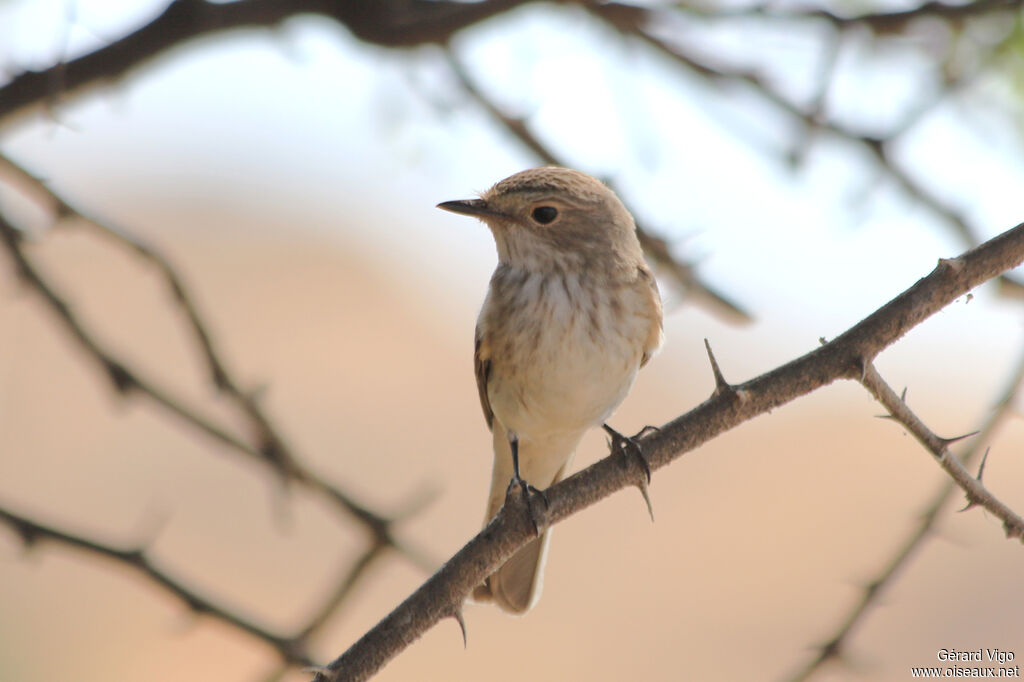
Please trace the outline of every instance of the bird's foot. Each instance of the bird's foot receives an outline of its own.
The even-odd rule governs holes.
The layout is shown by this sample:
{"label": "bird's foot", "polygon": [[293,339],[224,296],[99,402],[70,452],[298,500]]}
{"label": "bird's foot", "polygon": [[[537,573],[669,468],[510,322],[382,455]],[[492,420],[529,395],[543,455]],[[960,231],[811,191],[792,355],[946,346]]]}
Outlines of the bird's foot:
{"label": "bird's foot", "polygon": [[653,511],[648,489],[652,476],[650,466],[643,452],[639,439],[651,432],[660,432],[659,428],[655,426],[646,426],[634,436],[630,437],[620,433],[606,424],[602,424],[602,428],[608,433],[611,441],[610,445],[613,453],[619,453],[623,459],[623,463],[628,465],[628,461],[631,456],[639,465],[643,473],[643,477],[638,480],[636,484],[642,494],[652,521],[654,520]]}
{"label": "bird's foot", "polygon": [[634,436],[625,436],[606,424],[602,424],[602,427],[610,437],[612,451],[620,453],[624,457],[633,456],[639,464],[645,475],[647,484],[651,482],[651,471],[650,466],[643,452],[639,439],[643,437],[648,433],[661,431],[657,426],[646,426]]}
{"label": "bird's foot", "polygon": [[[514,474],[506,491],[506,505],[515,494],[522,494],[535,534],[540,535],[541,528],[547,526],[547,517],[546,513],[549,503],[545,492],[530,484],[519,476]],[[534,503],[535,498],[543,502],[544,512],[539,510]]]}

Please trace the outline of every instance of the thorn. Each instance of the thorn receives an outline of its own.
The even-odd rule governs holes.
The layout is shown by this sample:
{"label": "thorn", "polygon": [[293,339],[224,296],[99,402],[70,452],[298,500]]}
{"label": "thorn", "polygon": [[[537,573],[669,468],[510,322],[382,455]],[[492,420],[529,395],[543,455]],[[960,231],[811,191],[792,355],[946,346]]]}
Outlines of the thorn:
{"label": "thorn", "polygon": [[875,580],[864,586],[865,594],[865,599],[873,602],[883,585],[884,584],[882,580]]}
{"label": "thorn", "polygon": [[464,644],[464,648],[468,648],[467,628],[461,608],[456,608],[452,614],[452,616],[457,622],[459,624],[463,639]]}
{"label": "thorn", "polygon": [[900,398],[901,402],[906,403],[906,397],[908,388],[904,387],[901,393]]}
{"label": "thorn", "polygon": [[990,448],[986,448],[981,461],[979,467],[976,479],[979,483],[982,483],[983,473],[987,462],[987,458],[989,454]]}
{"label": "thorn", "polygon": [[948,446],[955,443],[969,438],[976,435],[981,432],[977,430],[963,435],[950,438],[942,438],[938,439],[943,443],[944,446]]}
{"label": "thorn", "polygon": [[308,666],[301,669],[301,672],[315,675],[313,682],[316,682],[322,678],[329,680],[333,678],[333,671],[329,668],[325,666]]}
{"label": "thorn", "polygon": [[962,513],[967,511],[975,507],[979,506],[978,502],[971,500],[969,494],[966,500],[968,500],[965,506],[957,510],[958,513]]}
{"label": "thorn", "polygon": [[108,376],[118,393],[124,395],[128,394],[131,390],[137,387],[138,383],[133,375],[120,363],[104,355],[102,361],[107,372]]}
{"label": "thorn", "polygon": [[716,385],[715,394],[730,392],[734,392],[733,388],[725,379],[722,373],[709,343],[705,337],[704,342],[715,380]]}
{"label": "thorn", "polygon": [[660,432],[660,427],[646,426],[633,437],[626,437],[605,423],[601,425],[609,436],[609,446],[612,453],[617,453],[622,457],[621,462],[624,467],[628,466],[629,455],[632,454],[642,470],[642,474],[635,484],[640,491],[646,504],[650,519],[654,521],[653,509],[649,494],[649,484],[651,480],[652,472],[638,440],[645,434],[650,431]]}
{"label": "thorn", "polygon": [[836,638],[822,645],[820,657],[823,661],[832,659],[839,660],[842,654],[841,649],[842,644],[839,638]]}
{"label": "thorn", "polygon": [[39,534],[35,529],[17,522],[13,527],[16,534],[21,542],[23,555],[28,556],[36,546],[40,538]]}
{"label": "thorn", "polygon": [[1023,544],[1024,542],[1024,529],[1009,522],[1004,522],[1004,530],[1008,539],[1020,538]]}
{"label": "thorn", "polygon": [[632,438],[637,439],[641,439],[649,434],[654,433],[661,433],[662,431],[661,427],[656,426],[652,425],[646,425]]}
{"label": "thorn", "polygon": [[875,418],[881,419],[885,419],[894,421],[898,421],[893,415],[889,414],[880,414],[878,415],[874,415]]}
{"label": "thorn", "polygon": [[828,343],[827,339],[823,336],[822,336],[818,338],[819,344],[823,346],[827,345]]}
{"label": "thorn", "polygon": [[863,357],[859,357],[855,360],[855,364],[860,370],[860,377],[859,381],[863,383],[866,377],[867,372],[870,366],[870,362],[867,358]]}
{"label": "thorn", "polygon": [[601,427],[609,436],[609,448],[612,454],[618,452],[622,457],[622,462],[623,466],[627,466],[628,454],[633,454],[636,458],[645,476],[646,482],[650,482],[652,475],[650,466],[645,457],[641,446],[638,441],[643,431],[632,437],[625,436],[614,429],[605,422]]}
{"label": "thorn", "polygon": [[655,521],[652,503],[649,494],[649,487],[646,480],[641,479],[637,484],[637,486],[644,500],[652,523]]}

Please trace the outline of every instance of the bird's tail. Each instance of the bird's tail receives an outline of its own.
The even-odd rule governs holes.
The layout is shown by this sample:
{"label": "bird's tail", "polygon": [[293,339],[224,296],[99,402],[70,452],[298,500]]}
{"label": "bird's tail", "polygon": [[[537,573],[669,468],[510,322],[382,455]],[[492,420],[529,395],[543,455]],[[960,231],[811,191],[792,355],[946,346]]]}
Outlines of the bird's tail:
{"label": "bird's tail", "polygon": [[[540,536],[530,541],[474,591],[473,597],[479,601],[493,601],[507,612],[521,614],[529,610],[539,598],[543,580],[543,571],[551,530],[545,530]],[[528,483],[542,490],[559,481],[570,464],[581,434],[571,434],[535,441],[521,439],[518,444],[521,477]],[[503,426],[496,418],[493,424],[495,459],[485,524],[495,516],[503,505],[512,473],[511,449]]]}

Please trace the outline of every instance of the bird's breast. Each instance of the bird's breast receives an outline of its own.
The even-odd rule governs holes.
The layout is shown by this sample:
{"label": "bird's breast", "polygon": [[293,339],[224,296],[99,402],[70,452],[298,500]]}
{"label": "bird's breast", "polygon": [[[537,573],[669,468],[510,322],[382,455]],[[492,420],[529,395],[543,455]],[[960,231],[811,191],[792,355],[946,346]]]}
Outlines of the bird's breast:
{"label": "bird's breast", "polygon": [[507,427],[526,437],[561,431],[580,431],[604,421],[624,398],[636,377],[651,323],[640,291],[626,283],[618,283],[591,273],[563,273],[515,273],[506,279],[494,278],[480,321],[489,337],[493,352],[488,392],[493,411]]}

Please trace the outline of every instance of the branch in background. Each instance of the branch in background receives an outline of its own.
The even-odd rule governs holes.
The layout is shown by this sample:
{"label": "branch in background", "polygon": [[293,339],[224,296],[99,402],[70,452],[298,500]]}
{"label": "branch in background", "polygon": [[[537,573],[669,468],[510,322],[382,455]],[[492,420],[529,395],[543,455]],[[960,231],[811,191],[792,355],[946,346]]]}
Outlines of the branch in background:
{"label": "branch in background", "polygon": [[[22,235],[0,212],[0,241],[13,259],[20,278],[42,297],[72,337],[103,370],[114,388],[123,395],[136,394],[146,397],[157,406],[182,420],[186,425],[199,430],[220,443],[274,468],[276,473],[282,474],[331,500],[342,510],[366,526],[374,536],[394,545],[389,528],[391,523],[389,519],[354,501],[351,496],[333,485],[327,483],[295,461],[290,462],[286,469],[279,468],[280,460],[267,457],[265,450],[259,445],[252,445],[219,425],[213,420],[175,396],[168,390],[143,377],[139,372],[102,345],[74,313],[73,309],[40,272],[25,252]],[[265,423],[270,424],[265,416],[260,415]],[[409,556],[420,556],[412,551]]]}
{"label": "branch in background", "polygon": [[[941,260],[935,270],[896,298],[834,340],[801,357],[745,383],[733,386],[724,383],[716,370],[716,387],[710,399],[641,440],[651,470],[659,469],[727,430],[839,379],[863,381],[893,414],[914,423],[900,399],[894,403],[870,365],[876,355],[924,320],[975,287],[1024,261],[1024,222],[955,259]],[[442,619],[451,617],[462,623],[461,607],[473,588],[536,535],[521,495],[512,495],[495,518],[436,573],[383,620],[325,668],[320,669],[314,682],[365,681]],[[627,486],[634,485],[645,475],[637,462],[611,455],[546,490],[548,525],[557,523]],[[912,428],[929,448],[938,448],[943,466],[974,502],[1003,520],[1009,537],[1022,537],[1024,521],[967,473],[947,452],[948,441],[936,440],[915,423]]]}
{"label": "branch in background", "polygon": [[818,19],[823,20],[842,30],[857,27],[867,27],[874,33],[883,35],[900,32],[913,22],[923,19],[938,19],[954,25],[959,25],[972,18],[991,15],[998,12],[1019,9],[1024,3],[1020,0],[975,0],[965,3],[945,3],[931,0],[913,8],[892,12],[871,12],[859,14],[840,15],[823,8],[792,10],[764,7],[758,7],[744,14],[751,16],[784,19]]}
{"label": "branch in background", "polygon": [[294,665],[309,665],[311,661],[304,640],[281,637],[250,620],[202,596],[198,591],[164,569],[150,556],[145,544],[136,547],[125,549],[56,529],[0,507],[0,521],[13,529],[27,546],[31,547],[42,540],[83,550],[90,554],[108,559],[139,572],[151,582],[179,599],[195,613],[208,615],[258,639],[274,648],[283,660]]}
{"label": "branch in background", "polygon": [[[101,345],[74,314],[72,309],[38,271],[21,248],[20,234],[0,216],[0,233],[24,280],[40,293],[78,342],[104,369],[117,391],[124,394],[136,392],[149,398],[161,407],[224,444],[266,464],[285,480],[297,482],[329,499],[338,507],[365,525],[373,536],[394,545],[390,532],[391,520],[358,502],[349,494],[302,466],[278,428],[263,410],[254,392],[243,389],[218,350],[193,298],[176,269],[157,249],[125,231],[76,209],[37,178],[8,158],[0,154],[0,174],[6,172],[15,184],[53,213],[57,221],[75,220],[130,250],[161,273],[183,313],[207,368],[211,383],[237,407],[249,423],[247,430],[254,442],[250,443],[232,434],[161,387],[147,380]],[[403,551],[424,569],[431,570],[432,562],[406,547]],[[415,506],[417,510],[430,500],[422,496]]]}
{"label": "branch in background", "polygon": [[[806,133],[823,132],[860,146],[875,158],[880,168],[910,197],[925,207],[951,228],[966,248],[972,248],[980,242],[977,231],[970,225],[964,213],[936,194],[928,190],[899,165],[892,150],[900,137],[911,129],[906,121],[885,138],[864,134],[822,116],[818,107],[806,110],[785,95],[756,70],[724,65],[711,57],[690,52],[655,35],[649,28],[657,25],[661,10],[614,4],[588,4],[588,10],[624,35],[634,37],[678,64],[713,84],[736,83],[750,87],[767,102],[785,112],[803,125]],[[1000,293],[1017,297],[1024,296],[1024,283],[1010,276],[1000,276]],[[929,16],[933,13],[941,13],[940,7],[949,7],[952,13],[959,12],[958,7],[929,2],[928,9],[912,16]],[[1024,0],[971,3],[964,8],[978,4],[1020,7]],[[894,14],[864,15],[863,20],[882,23]],[[801,19],[816,16],[814,11],[792,15]],[[974,15],[972,10],[963,16]]]}
{"label": "branch in background", "polygon": [[15,76],[0,89],[0,125],[4,125],[42,105],[52,106],[63,98],[76,96],[89,87],[117,80],[184,43],[209,34],[244,28],[273,27],[292,17],[313,14],[329,17],[344,25],[360,40],[387,47],[400,48],[445,42],[454,32],[522,4],[528,0],[486,0],[470,3],[435,0],[348,0],[344,2],[329,0],[242,0],[226,3],[203,0],[172,0],[160,15],[128,35],[90,53],[40,71],[26,71]]}
{"label": "branch in background", "polygon": [[[28,194],[33,196],[52,212],[58,226],[63,221],[74,220],[115,241],[118,245],[126,247],[145,262],[160,272],[185,318],[203,359],[213,385],[243,412],[249,421],[255,443],[253,448],[285,481],[291,477],[301,478],[302,472],[295,463],[295,458],[256,400],[255,393],[243,391],[239,383],[228,370],[207,329],[207,325],[201,317],[197,305],[171,262],[153,246],[122,229],[80,212],[55,193],[42,181],[4,155],[0,153],[0,174],[6,173]],[[77,330],[76,336],[96,354],[103,354],[77,321],[72,319],[69,324]],[[36,287],[46,286],[36,274],[32,280]],[[118,385],[119,390],[126,392],[133,387]],[[57,295],[51,291],[47,297],[52,302]],[[222,434],[215,434],[222,440],[230,440]]]}
{"label": "branch in background", "polygon": [[[174,0],[159,16],[130,34],[95,51],[41,71],[27,71],[14,77],[0,89],[0,126],[35,106],[78,95],[85,87],[125,77],[127,73],[178,46],[203,35],[241,28],[271,27],[300,14],[318,14],[336,20],[365,42],[392,48],[445,43],[458,31],[521,5],[528,0],[484,0],[475,4],[442,0],[352,0],[343,4],[324,0],[241,0],[231,3],[212,3],[205,0]],[[766,99],[803,122],[809,130],[820,130],[867,147],[898,185],[959,232],[967,248],[979,243],[975,233],[960,212],[922,187],[895,164],[888,146],[894,138],[881,139],[863,135],[821,117],[818,108],[805,112],[754,71],[725,67],[707,58],[688,54],[654,35],[648,28],[659,24],[669,10],[645,8],[621,3],[585,3],[587,10],[626,35],[632,35],[708,80],[746,83]],[[910,10],[842,16],[820,9],[781,10],[759,7],[739,12],[674,9],[708,18],[763,17],[794,22],[827,21],[840,29],[864,25],[879,34],[892,32],[919,18],[930,18],[956,25],[966,20],[999,12],[1020,10],[1024,0],[980,0],[964,4],[928,2]],[[547,163],[555,162],[552,156],[523,133],[522,122],[484,104],[488,111]],[[655,260],[667,255],[666,263],[673,260],[654,238],[644,244]],[[1015,280],[1002,280],[1007,292],[1024,295],[1024,285]],[[701,292],[691,276],[691,291]],[[736,307],[726,300],[726,309]]]}
{"label": "branch in background", "polygon": [[[915,527],[878,576],[867,584],[859,600],[844,618],[834,634],[824,643],[817,646],[817,654],[787,680],[791,682],[804,682],[814,676],[826,663],[841,659],[855,630],[888,587],[930,537],[933,529],[938,525],[940,515],[959,488],[951,479],[946,479],[924,511]],[[1010,414],[1015,400],[1024,383],[1024,354],[1021,355],[1016,369],[1005,390],[989,417],[976,436],[972,439],[973,445],[958,459],[965,465],[971,464],[982,452],[984,446],[991,442],[995,433]]]}
{"label": "branch in background", "polygon": [[[702,281],[697,274],[695,266],[680,260],[671,253],[667,242],[638,223],[637,235],[644,250],[659,270],[667,273],[687,297],[727,321],[735,323],[746,323],[751,321],[751,316],[737,304]],[[542,164],[570,167],[574,165],[558,158],[529,128],[523,119],[507,114],[489,97],[478,88],[461,63],[449,48],[446,53],[449,66],[463,88],[489,115],[538,158]],[[613,189],[615,183],[607,182]]]}
{"label": "branch in background", "polygon": [[[33,108],[52,103],[66,96],[74,96],[90,86],[114,81],[182,44],[208,34],[243,28],[273,27],[294,16],[313,14],[335,19],[363,42],[391,48],[405,48],[428,44],[445,44],[454,33],[529,2],[529,0],[483,0],[471,3],[442,0],[350,0],[341,3],[330,0],[241,0],[231,3],[215,3],[204,0],[173,0],[156,18],[126,36],[92,52],[40,71],[26,71],[15,76],[0,91],[0,126]],[[743,15],[797,21],[824,20],[841,29],[864,25],[877,34],[895,32],[918,18],[933,18],[956,24],[971,18],[1021,7],[1021,0],[980,0],[959,4],[927,2],[917,8],[896,12],[840,16],[827,10],[811,8],[785,11],[760,7],[738,12],[679,9],[690,13],[719,17]],[[638,8],[624,4],[588,2],[587,7],[596,13],[635,12]]]}
{"label": "branch in background", "polygon": [[272,469],[275,474],[331,501],[337,512],[358,521],[370,534],[368,548],[338,580],[331,595],[294,638],[280,638],[210,602],[160,571],[141,550],[120,550],[43,526],[11,512],[0,511],[0,519],[16,527],[24,538],[41,535],[118,559],[148,574],[158,583],[186,600],[193,608],[209,614],[270,643],[290,665],[308,665],[305,643],[338,609],[371,565],[390,550],[395,549],[425,570],[432,570],[434,563],[421,552],[394,537],[394,525],[418,512],[433,496],[421,495],[408,503],[404,511],[387,517],[355,501],[350,495],[303,466],[283,445],[278,429],[231,375],[180,276],[166,258],[153,248],[93,218],[84,215],[16,164],[0,155],[0,171],[6,171],[24,191],[42,201],[58,219],[74,219],[77,224],[87,225],[137,253],[147,262],[157,267],[167,280],[203,354],[214,386],[231,397],[246,418],[252,421],[255,445],[236,435],[199,410],[148,379],[99,342],[70,305],[33,262],[26,251],[23,233],[12,226],[0,211],[0,247],[9,253],[19,278],[46,303],[69,334],[101,369],[116,391],[124,395],[138,395],[216,441]]}

